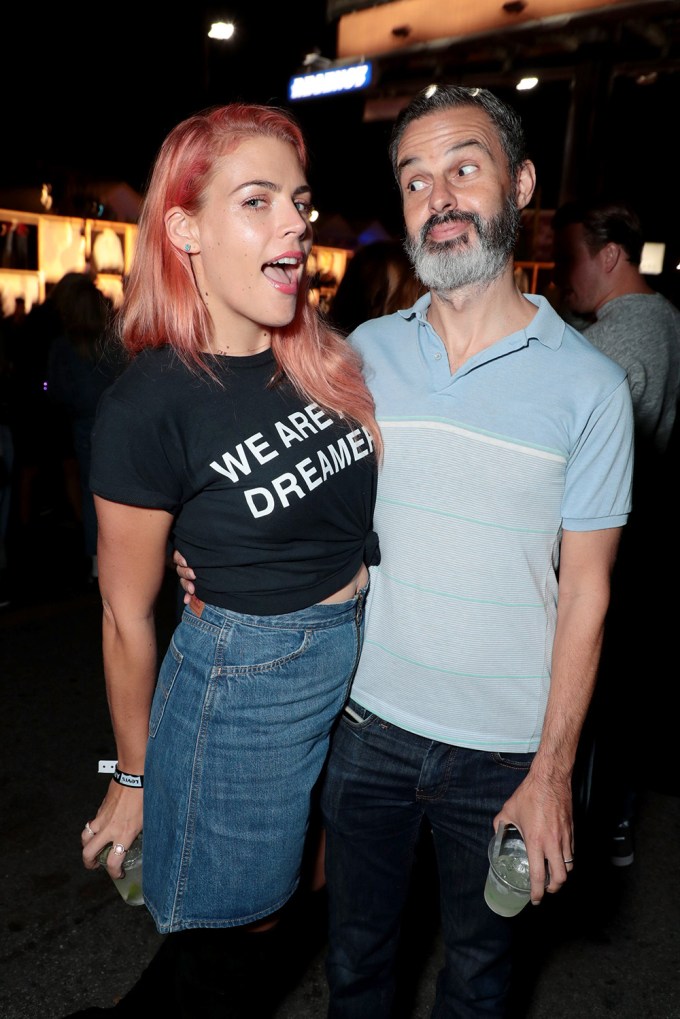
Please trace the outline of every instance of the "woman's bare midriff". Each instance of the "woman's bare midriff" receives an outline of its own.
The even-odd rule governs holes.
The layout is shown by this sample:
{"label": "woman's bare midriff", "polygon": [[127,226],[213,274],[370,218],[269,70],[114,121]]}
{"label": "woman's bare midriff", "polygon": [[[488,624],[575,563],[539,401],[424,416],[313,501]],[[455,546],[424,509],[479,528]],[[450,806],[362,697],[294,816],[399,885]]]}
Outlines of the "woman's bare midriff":
{"label": "woman's bare midriff", "polygon": [[320,604],[341,602],[352,599],[357,593],[357,592],[367,584],[369,577],[369,573],[367,568],[363,563],[360,569],[353,579],[346,585],[338,591],[320,602]]}

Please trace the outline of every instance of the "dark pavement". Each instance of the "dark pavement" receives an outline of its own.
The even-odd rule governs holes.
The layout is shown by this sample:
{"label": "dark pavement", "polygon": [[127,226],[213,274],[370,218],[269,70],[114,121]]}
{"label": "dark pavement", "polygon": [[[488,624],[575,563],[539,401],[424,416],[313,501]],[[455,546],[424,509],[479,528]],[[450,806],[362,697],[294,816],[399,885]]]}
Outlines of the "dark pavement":
{"label": "dark pavement", "polygon": [[[114,757],[105,695],[100,652],[100,606],[97,590],[87,586],[77,527],[64,515],[48,513],[13,542],[12,559],[14,591],[10,606],[0,610],[0,677],[2,685],[0,799],[2,851],[0,1019],[55,1019],[91,1005],[110,1007],[131,988],[162,942],[144,908],[126,906],[104,872],[85,872],[79,856],[80,831],[103,796],[108,779],[97,774],[98,759]],[[667,751],[667,764],[650,765],[640,805],[635,862],[631,867],[614,869],[603,859],[590,822],[584,821],[577,840],[575,869],[566,889],[537,908],[527,907],[517,919],[526,941],[513,1019],[680,1019],[680,799],[676,757]],[[287,976],[275,1019],[323,1019],[325,1012],[323,893],[303,896],[287,921],[284,963]],[[442,948],[438,936],[434,877],[425,842],[406,930],[400,999],[402,1019],[427,1019]],[[160,631],[166,637],[173,625],[176,597],[174,574],[169,571],[158,609]],[[668,682],[673,683],[678,667],[672,662]]]}

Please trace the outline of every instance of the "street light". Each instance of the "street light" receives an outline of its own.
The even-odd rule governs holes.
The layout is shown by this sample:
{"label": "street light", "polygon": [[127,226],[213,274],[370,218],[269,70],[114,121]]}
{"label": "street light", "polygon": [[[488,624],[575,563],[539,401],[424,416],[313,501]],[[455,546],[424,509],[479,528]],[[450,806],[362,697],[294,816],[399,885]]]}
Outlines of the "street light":
{"label": "street light", "polygon": [[236,26],[232,21],[216,21],[210,24],[210,28],[205,37],[205,53],[204,84],[206,96],[210,98],[211,82],[210,65],[211,61],[209,40],[215,40],[220,43],[230,41],[234,35]]}
{"label": "street light", "polygon": [[235,25],[231,22],[216,21],[212,23],[208,34],[208,38],[224,41],[229,40],[233,35],[235,31]]}

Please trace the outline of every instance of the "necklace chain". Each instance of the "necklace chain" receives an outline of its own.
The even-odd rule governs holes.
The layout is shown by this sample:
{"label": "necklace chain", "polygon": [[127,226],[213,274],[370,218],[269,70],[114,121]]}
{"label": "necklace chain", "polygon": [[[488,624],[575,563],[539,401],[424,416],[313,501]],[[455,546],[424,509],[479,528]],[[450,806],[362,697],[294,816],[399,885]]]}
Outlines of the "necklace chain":
{"label": "necklace chain", "polygon": [[[266,343],[247,349],[242,354],[255,354],[269,349],[271,345],[270,338],[267,337]],[[217,348],[210,351],[213,355],[233,356],[239,356],[234,354],[229,349]]]}
{"label": "necklace chain", "polygon": [[[240,356],[233,354],[232,351],[219,348],[210,352],[214,355],[223,356]],[[266,346],[249,349],[243,352],[241,356],[263,352],[269,348],[269,345]]]}

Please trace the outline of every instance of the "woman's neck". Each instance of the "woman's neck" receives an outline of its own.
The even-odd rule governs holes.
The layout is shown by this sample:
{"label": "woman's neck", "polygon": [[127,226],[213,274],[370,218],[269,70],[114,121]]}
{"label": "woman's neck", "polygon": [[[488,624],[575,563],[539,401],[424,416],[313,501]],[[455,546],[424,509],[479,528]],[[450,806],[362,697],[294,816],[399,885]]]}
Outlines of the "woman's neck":
{"label": "woman's neck", "polygon": [[237,356],[250,356],[265,351],[271,347],[271,333],[263,329],[259,336],[254,336],[248,339],[238,340],[232,340],[228,343],[212,339],[209,351],[212,355],[239,357]]}

